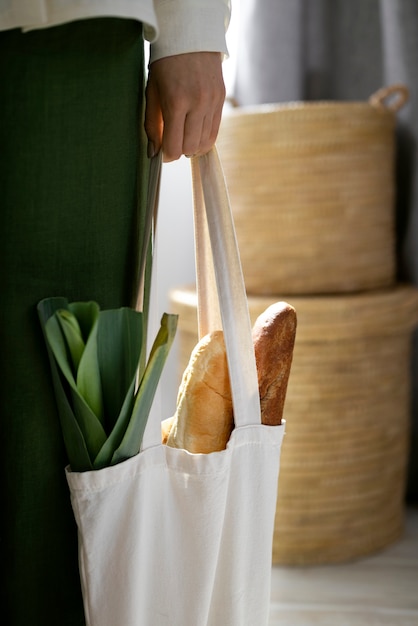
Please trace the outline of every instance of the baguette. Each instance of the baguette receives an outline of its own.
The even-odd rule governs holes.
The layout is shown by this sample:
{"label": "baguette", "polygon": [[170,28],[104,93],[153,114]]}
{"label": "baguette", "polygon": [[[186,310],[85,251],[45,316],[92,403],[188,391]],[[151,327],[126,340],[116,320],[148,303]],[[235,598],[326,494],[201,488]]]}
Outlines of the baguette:
{"label": "baguette", "polygon": [[281,424],[293,354],[297,323],[295,309],[286,302],[276,302],[267,308],[256,320],[252,330],[252,334],[255,354],[258,378],[262,423],[273,426]]}
{"label": "baguette", "polygon": [[162,436],[168,446],[185,449],[193,453],[207,453],[225,449],[233,428],[233,417],[232,402],[224,340],[222,331],[214,331],[201,339],[193,351],[188,365],[183,376],[178,395],[176,413],[171,420],[162,423]]}
{"label": "baguette", "polygon": [[[172,447],[185,449],[193,453],[207,453],[225,449],[234,426],[232,401],[223,331],[215,331],[202,339],[193,350],[189,363],[184,373],[179,390],[175,415],[162,422],[162,442]],[[293,353],[296,329],[296,314],[294,308],[284,302],[277,302],[266,309],[257,319],[252,329],[252,333],[257,369],[261,409],[262,424],[277,425],[281,424]]]}

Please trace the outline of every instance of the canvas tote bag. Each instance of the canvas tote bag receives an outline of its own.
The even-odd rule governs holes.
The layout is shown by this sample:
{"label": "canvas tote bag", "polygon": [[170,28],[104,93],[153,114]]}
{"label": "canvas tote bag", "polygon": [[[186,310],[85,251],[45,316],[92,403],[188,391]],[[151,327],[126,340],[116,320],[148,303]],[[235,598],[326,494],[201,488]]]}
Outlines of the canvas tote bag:
{"label": "canvas tote bag", "polygon": [[212,150],[209,154],[192,161],[193,173],[200,335],[223,324],[229,366],[234,409],[235,427],[226,450],[209,454],[193,454],[161,444],[160,415],[150,415],[140,454],[126,461],[101,470],[81,473],[66,471],[73,508],[78,527],[80,572],[87,626],[262,626],[268,623],[273,529],[275,513],[280,451],[285,426],[265,426],[261,424],[257,377],[245,291],[225,182],[216,151]]}

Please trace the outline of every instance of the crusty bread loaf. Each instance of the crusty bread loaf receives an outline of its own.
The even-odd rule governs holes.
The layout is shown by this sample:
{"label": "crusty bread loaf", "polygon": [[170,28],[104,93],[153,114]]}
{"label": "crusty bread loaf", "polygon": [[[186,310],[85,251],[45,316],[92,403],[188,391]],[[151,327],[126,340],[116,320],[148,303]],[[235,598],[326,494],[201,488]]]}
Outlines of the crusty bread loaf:
{"label": "crusty bread loaf", "polygon": [[257,368],[262,419],[262,423],[268,425],[277,425],[281,424],[288,382],[292,361],[297,322],[295,309],[286,302],[276,302],[267,308],[256,320],[252,332]]}
{"label": "crusty bread loaf", "polygon": [[180,387],[177,402],[177,409],[173,419],[164,421],[162,427],[162,437],[166,439],[167,445],[178,448],[182,448],[194,453],[207,453],[225,449],[233,427],[233,421],[232,402],[224,340],[222,331],[215,331],[201,339],[193,351],[188,365],[184,373]]}
{"label": "crusty bread loaf", "polygon": [[[215,331],[205,337],[196,345],[182,379],[177,400],[177,409],[175,415],[162,422],[162,442],[172,447],[182,448],[194,453],[207,453],[225,449],[234,426],[232,401],[223,331]],[[294,308],[284,302],[277,302],[264,311],[256,320],[252,332],[257,368],[261,409],[262,423],[268,425],[277,425],[281,423],[293,353],[296,329],[296,314]]]}

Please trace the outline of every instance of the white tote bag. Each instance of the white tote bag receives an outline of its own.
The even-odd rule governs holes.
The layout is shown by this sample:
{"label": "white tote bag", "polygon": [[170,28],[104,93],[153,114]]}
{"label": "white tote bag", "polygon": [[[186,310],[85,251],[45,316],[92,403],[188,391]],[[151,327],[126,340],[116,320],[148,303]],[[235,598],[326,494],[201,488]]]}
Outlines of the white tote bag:
{"label": "white tote bag", "polygon": [[[80,473],[67,472],[73,508],[78,527],[80,572],[87,626],[262,626],[268,624],[272,545],[280,454],[284,426],[265,426],[261,424],[257,377],[245,291],[227,193],[216,150],[207,155],[193,160],[200,335],[219,326],[221,315],[227,349],[234,408],[235,427],[226,450],[209,454],[193,454],[161,444],[160,416],[151,416],[148,422],[141,452],[136,456],[117,465],[96,471]],[[219,294],[219,309],[213,296]],[[213,274],[210,251],[215,261]]]}

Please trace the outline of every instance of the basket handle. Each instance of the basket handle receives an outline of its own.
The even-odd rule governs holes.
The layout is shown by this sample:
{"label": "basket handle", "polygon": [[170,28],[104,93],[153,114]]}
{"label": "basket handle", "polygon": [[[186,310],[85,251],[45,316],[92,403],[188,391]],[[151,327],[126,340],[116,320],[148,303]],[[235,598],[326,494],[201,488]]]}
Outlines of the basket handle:
{"label": "basket handle", "polygon": [[409,91],[405,84],[393,84],[393,85],[381,88],[369,97],[369,104],[378,108],[385,108],[395,113],[398,112],[409,99]]}

